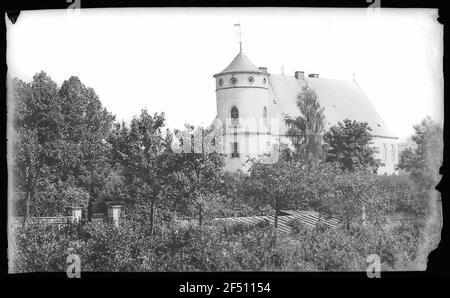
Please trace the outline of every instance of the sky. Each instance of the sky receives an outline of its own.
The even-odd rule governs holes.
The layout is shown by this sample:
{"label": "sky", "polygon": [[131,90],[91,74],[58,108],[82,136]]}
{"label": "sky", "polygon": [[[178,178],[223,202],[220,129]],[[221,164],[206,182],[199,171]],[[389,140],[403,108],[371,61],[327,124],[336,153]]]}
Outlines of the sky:
{"label": "sky", "polygon": [[352,79],[354,73],[357,81],[389,128],[402,140],[413,134],[413,126],[428,115],[437,121],[443,123],[443,27],[437,21],[438,10],[424,9],[383,9],[373,12],[366,9],[274,8],[138,8],[132,9],[99,9],[22,11],[14,26],[5,15],[7,27],[7,59],[9,76],[31,81],[34,74],[43,70],[60,85],[71,76],[78,76],[83,83],[95,90],[104,106],[115,115],[117,120],[127,122],[146,108],[152,113],[165,112],[168,128],[182,128],[184,124],[209,125],[216,116],[215,82],[213,75],[224,69],[239,52],[239,38],[235,24],[240,22],[242,30],[243,51],[255,65],[267,67],[269,73],[279,74],[283,65],[285,75],[293,75],[296,70],[302,70],[306,73],[319,73],[321,78]]}

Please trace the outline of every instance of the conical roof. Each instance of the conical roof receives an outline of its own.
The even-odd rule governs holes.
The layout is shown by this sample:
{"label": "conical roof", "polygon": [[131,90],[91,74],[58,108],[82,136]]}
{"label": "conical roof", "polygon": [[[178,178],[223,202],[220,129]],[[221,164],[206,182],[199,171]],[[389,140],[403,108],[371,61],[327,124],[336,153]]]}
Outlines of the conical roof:
{"label": "conical roof", "polygon": [[221,72],[215,75],[230,73],[242,72],[259,73],[264,73],[259,69],[241,52],[238,53],[238,54],[228,66]]}

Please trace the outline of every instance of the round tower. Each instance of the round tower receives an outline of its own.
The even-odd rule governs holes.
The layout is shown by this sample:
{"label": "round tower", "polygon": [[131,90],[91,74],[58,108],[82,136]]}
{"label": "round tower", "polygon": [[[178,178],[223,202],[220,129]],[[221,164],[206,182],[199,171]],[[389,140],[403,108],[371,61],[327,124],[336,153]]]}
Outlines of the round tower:
{"label": "round tower", "polygon": [[214,75],[216,82],[216,92],[217,118],[222,123],[224,130],[224,148],[225,152],[229,158],[226,163],[227,168],[233,170],[242,167],[241,162],[247,160],[248,156],[253,156],[263,153],[267,151],[268,142],[264,136],[267,132],[268,120],[267,118],[269,105],[269,75],[264,68],[258,69],[241,51],[230,64],[230,65],[221,72]]}

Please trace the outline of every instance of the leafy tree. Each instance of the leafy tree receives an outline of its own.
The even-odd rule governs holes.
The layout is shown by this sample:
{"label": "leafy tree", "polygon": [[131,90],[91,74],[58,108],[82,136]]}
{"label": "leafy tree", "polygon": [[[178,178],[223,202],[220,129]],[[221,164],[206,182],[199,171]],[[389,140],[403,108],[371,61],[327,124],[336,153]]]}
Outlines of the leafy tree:
{"label": "leafy tree", "polygon": [[379,177],[380,180],[378,182],[379,186],[387,192],[390,193],[393,198],[392,203],[392,211],[407,212],[421,219],[425,214],[426,216],[427,207],[424,200],[421,200],[417,195],[417,190],[414,184],[408,176],[409,175],[402,174],[398,175],[384,175]]}
{"label": "leafy tree", "polygon": [[58,110],[57,105],[57,85],[43,71],[34,76],[32,83],[27,83],[14,79],[12,84],[13,88],[13,96],[12,105],[14,106],[13,119],[13,124],[14,134],[12,139],[14,156],[13,159],[14,183],[14,187],[17,198],[19,213],[24,214],[27,219],[30,215],[30,209],[34,201],[36,193],[36,186],[42,183],[46,183],[51,170],[48,166],[52,159],[54,150],[53,143],[59,136],[57,121]]}
{"label": "leafy tree", "polygon": [[439,169],[442,163],[443,155],[443,131],[441,126],[433,121],[429,116],[419,124],[414,126],[415,133],[410,139],[417,144],[417,148],[414,151],[408,148],[401,153],[400,160],[397,168],[404,170],[410,173],[411,178],[416,184],[420,184],[425,190],[434,189],[440,179]]}
{"label": "leafy tree", "polygon": [[124,123],[116,125],[113,133],[109,139],[109,143],[112,145],[113,158],[122,165],[125,182],[129,196],[128,202],[137,209],[142,220],[149,220],[149,234],[153,235],[155,224],[155,212],[158,207],[158,203],[164,199],[164,189],[170,179],[173,172],[174,162],[173,153],[170,147],[171,141],[170,135],[163,136],[162,131],[164,125],[165,117],[163,113],[151,115],[144,108],[138,118],[133,119],[129,127]]}
{"label": "leafy tree", "polygon": [[58,93],[61,112],[58,127],[62,137],[57,144],[60,153],[63,158],[60,160],[59,167],[60,177],[64,181],[71,176],[76,177],[75,182],[79,186],[84,187],[89,194],[89,200],[87,208],[87,216],[89,221],[93,212],[93,207],[104,182],[103,172],[110,170],[109,164],[110,158],[109,154],[110,150],[109,146],[106,140],[111,132],[114,116],[104,108],[94,90],[85,86],[77,77],[72,77],[63,83]]}
{"label": "leafy tree", "polygon": [[329,162],[338,162],[343,169],[354,171],[358,168],[369,168],[375,173],[381,164],[379,160],[374,158],[375,148],[371,146],[372,137],[370,133],[371,129],[366,122],[359,122],[346,119],[342,122],[338,122],[338,124],[331,127],[324,135],[324,141],[329,145],[326,161]]}
{"label": "leafy tree", "polygon": [[[108,149],[103,142],[109,133],[114,117],[103,107],[93,89],[85,87],[78,78],[72,77],[59,88],[45,73],[41,72],[35,75],[31,83],[24,83],[18,80],[13,80],[15,108],[13,124],[15,133],[14,144],[14,154],[15,187],[18,197],[19,211],[24,213],[27,218],[32,210],[34,215],[53,215],[61,214],[68,205],[83,204],[88,193],[88,207],[92,207],[98,192],[95,188],[100,188],[103,183],[98,174],[103,171],[107,164],[107,155]],[[88,208],[88,214],[92,213],[92,208]]]}
{"label": "leafy tree", "polygon": [[300,111],[301,115],[297,117],[285,116],[285,122],[288,126],[287,135],[290,138],[295,149],[294,156],[298,159],[305,160],[309,167],[315,166],[323,157],[322,138],[325,117],[324,114],[324,109],[317,100],[317,96],[314,90],[307,86],[304,86],[297,100],[297,105]]}
{"label": "leafy tree", "polygon": [[295,160],[287,161],[280,160],[279,162],[271,164],[264,164],[260,162],[254,162],[250,169],[250,175],[246,180],[247,188],[245,194],[253,198],[254,202],[258,204],[270,205],[275,212],[275,228],[278,228],[278,218],[281,210],[283,209],[295,207],[298,203],[298,198],[297,189],[301,180],[300,175],[306,170],[303,164]]}
{"label": "leafy tree", "polygon": [[199,221],[199,225],[202,225],[204,216],[204,210],[206,206],[214,201],[218,195],[217,189],[223,184],[223,166],[224,164],[223,155],[214,150],[213,139],[214,130],[207,130],[201,127],[194,128],[192,125],[186,125],[186,130],[178,134],[182,136],[182,141],[184,149],[179,152],[176,157],[179,168],[178,174],[182,195],[192,204],[196,207]]}
{"label": "leafy tree", "polygon": [[407,149],[401,153],[399,163],[397,167],[410,173],[410,176],[416,187],[417,191],[417,198],[427,202],[429,212],[436,212],[437,203],[433,198],[434,190],[440,179],[440,175],[439,170],[441,166],[443,158],[443,131],[441,125],[435,122],[430,117],[426,117],[420,124],[414,126],[415,133],[411,138],[417,145],[416,150]]}
{"label": "leafy tree", "polygon": [[355,219],[361,219],[364,224],[364,216],[366,222],[379,226],[385,224],[387,215],[392,211],[392,202],[395,198],[392,193],[378,186],[378,176],[374,175],[371,171],[365,170],[359,170],[357,171],[344,171],[339,175],[336,176],[333,187],[334,196],[332,198],[331,203],[337,215],[346,222],[348,228]]}
{"label": "leafy tree", "polygon": [[350,171],[341,169],[339,164],[329,162],[321,164],[312,170],[307,172],[302,175],[298,174],[294,185],[298,203],[297,206],[305,210],[314,210],[326,215],[330,215],[336,217],[349,228],[353,222],[361,222],[363,212],[366,216],[366,221],[375,224],[380,224],[384,222],[386,216],[392,209],[396,193],[378,183],[379,177],[367,170]]}

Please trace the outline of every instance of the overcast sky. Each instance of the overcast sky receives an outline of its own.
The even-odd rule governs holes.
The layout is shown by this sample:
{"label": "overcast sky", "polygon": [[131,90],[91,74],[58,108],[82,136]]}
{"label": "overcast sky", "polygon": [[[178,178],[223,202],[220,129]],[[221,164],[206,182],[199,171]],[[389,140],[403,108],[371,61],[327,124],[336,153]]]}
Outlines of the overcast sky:
{"label": "overcast sky", "polygon": [[102,102],[118,119],[127,121],[146,107],[151,113],[165,111],[169,128],[180,128],[186,123],[208,126],[214,118],[216,111],[214,74],[224,69],[239,51],[237,31],[232,24],[241,23],[243,31],[243,51],[256,66],[267,66],[270,73],[281,73],[281,52],[286,75],[292,75],[297,69],[310,73],[319,73],[321,77],[337,79],[352,79],[352,73],[356,73],[356,79],[389,128],[401,138],[406,138],[413,132],[412,126],[427,115],[442,122],[443,117],[442,26],[436,21],[437,10],[382,10],[377,14],[369,13],[364,9],[304,9],[296,8],[232,9],[182,8],[176,9],[101,9],[83,10],[75,14],[62,10],[22,11],[14,26],[5,16],[7,27],[7,59],[9,75],[29,82],[35,73],[43,70],[60,85],[72,75],[78,76],[84,84],[95,89]]}

